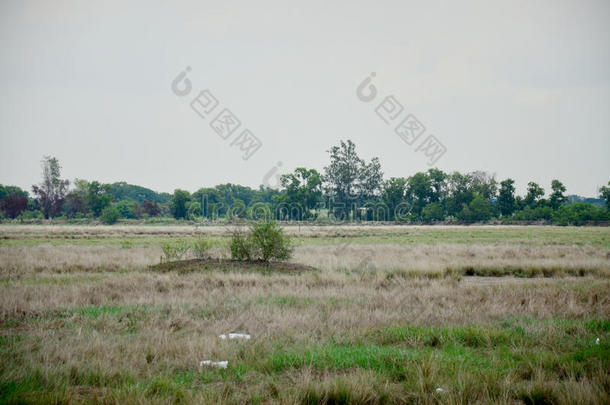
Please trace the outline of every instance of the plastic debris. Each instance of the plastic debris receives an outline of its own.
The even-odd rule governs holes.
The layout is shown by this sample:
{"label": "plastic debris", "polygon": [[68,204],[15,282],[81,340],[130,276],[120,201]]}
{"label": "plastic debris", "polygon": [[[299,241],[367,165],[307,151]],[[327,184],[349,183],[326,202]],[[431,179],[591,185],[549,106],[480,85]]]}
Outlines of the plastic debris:
{"label": "plastic debris", "polygon": [[600,343],[600,341],[599,336],[596,340],[596,344],[599,345]]}
{"label": "plastic debris", "polygon": [[238,333],[229,333],[228,336],[224,334],[219,335],[219,338],[223,340],[229,339],[244,339],[248,340],[252,337],[248,334]]}
{"label": "plastic debris", "polygon": [[209,360],[205,360],[200,362],[200,367],[206,367],[219,368],[226,369],[228,365],[228,361],[220,361],[216,362]]}
{"label": "plastic debris", "polygon": [[439,387],[438,387],[434,390],[438,393],[444,393],[446,392],[443,388]]}

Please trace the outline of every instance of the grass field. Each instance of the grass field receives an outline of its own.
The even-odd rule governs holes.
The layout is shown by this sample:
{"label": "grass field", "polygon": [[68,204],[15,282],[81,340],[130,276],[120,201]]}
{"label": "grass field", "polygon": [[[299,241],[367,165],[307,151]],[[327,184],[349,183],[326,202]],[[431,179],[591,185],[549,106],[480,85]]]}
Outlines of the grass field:
{"label": "grass field", "polygon": [[[126,226],[3,226],[0,230],[0,403],[283,403],[290,404],[345,403],[410,403],[601,404],[610,402],[610,228],[592,227],[481,226],[477,227],[357,226],[286,227],[296,246],[291,264],[301,272],[260,265],[247,267],[230,265],[226,246],[232,227]],[[205,235],[213,242],[209,264],[160,271],[161,244],[181,240],[192,241]],[[251,341],[220,340],[217,335],[231,332],[251,333]],[[227,369],[200,368],[200,360],[228,361]]]}

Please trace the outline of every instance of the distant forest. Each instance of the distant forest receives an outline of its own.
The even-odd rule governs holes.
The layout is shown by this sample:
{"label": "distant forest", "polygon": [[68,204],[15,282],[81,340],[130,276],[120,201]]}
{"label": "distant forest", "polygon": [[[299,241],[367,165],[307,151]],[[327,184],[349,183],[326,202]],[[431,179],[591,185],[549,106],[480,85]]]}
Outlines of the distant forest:
{"label": "distant forest", "polygon": [[305,221],[319,223],[382,221],[409,223],[472,223],[476,222],[527,223],[549,223],[561,225],[603,224],[610,222],[610,181],[599,189],[599,198],[586,198],[566,194],[566,187],[558,180],[551,181],[549,193],[536,182],[528,182],[525,196],[516,195],[514,179],[509,178],[499,181],[487,172],[450,173],[434,168],[405,177],[384,178],[379,160],[374,158],[367,162],[357,154],[355,144],[349,140],[329,149],[329,163],[320,174],[316,169],[298,168],[292,173],[281,175],[279,190],[261,185],[258,189],[232,184],[222,184],[193,192],[177,189],[172,193],[159,193],[147,188],[122,182],[108,184],[80,179],[71,182],[61,178],[61,166],[56,158],[45,156],[42,161],[42,181],[29,192],[15,186],[0,185],[0,221],[31,223],[53,218],[73,223],[99,221],[110,225],[120,220],[142,220],[146,222],[188,221],[192,222],[254,220]]}

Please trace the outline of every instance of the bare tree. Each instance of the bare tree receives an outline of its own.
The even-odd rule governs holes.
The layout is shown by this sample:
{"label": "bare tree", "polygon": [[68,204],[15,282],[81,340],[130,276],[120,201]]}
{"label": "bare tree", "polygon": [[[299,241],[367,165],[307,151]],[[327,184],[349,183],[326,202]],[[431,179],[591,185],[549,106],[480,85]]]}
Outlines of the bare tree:
{"label": "bare tree", "polygon": [[46,219],[60,214],[63,202],[66,195],[69,184],[69,180],[62,180],[60,177],[61,166],[56,158],[48,156],[44,156],[41,162],[43,181],[38,185],[32,187],[33,193],[38,196],[38,204]]}

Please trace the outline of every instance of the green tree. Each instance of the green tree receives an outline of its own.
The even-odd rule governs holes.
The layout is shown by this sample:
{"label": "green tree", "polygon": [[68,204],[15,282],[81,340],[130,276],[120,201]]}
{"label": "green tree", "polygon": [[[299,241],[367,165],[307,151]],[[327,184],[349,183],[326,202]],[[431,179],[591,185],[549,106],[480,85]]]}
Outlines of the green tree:
{"label": "green tree", "polygon": [[536,204],[538,203],[540,199],[545,193],[544,189],[534,182],[528,182],[527,194],[524,200],[526,206],[533,208],[535,208]]}
{"label": "green tree", "polygon": [[186,203],[186,218],[193,220],[197,219],[197,218],[202,216],[202,207],[201,202],[198,201],[194,199],[191,199],[190,201]]}
{"label": "green tree", "polygon": [[138,218],[138,214],[137,203],[133,201],[122,200],[112,205],[119,211],[119,213],[121,218],[134,219]]}
{"label": "green tree", "polygon": [[396,214],[400,209],[400,204],[404,203],[407,183],[407,179],[403,178],[395,178],[393,177],[382,183],[382,194],[381,194],[383,203],[387,206],[390,220],[396,220]]}
{"label": "green tree", "polygon": [[555,179],[551,184],[552,192],[550,198],[550,204],[553,209],[556,209],[565,204],[568,198],[564,195],[566,188],[560,181]]}
{"label": "green tree", "polygon": [[106,224],[111,225],[117,222],[120,216],[120,212],[119,211],[116,207],[112,206],[106,206],[101,213],[100,218],[101,221]]}
{"label": "green tree", "polygon": [[69,181],[61,179],[61,166],[56,158],[48,156],[44,156],[41,162],[43,181],[39,184],[32,187],[34,193],[38,198],[38,204],[46,219],[60,214],[63,202],[68,189]]}
{"label": "green tree", "polygon": [[322,179],[320,174],[316,169],[297,168],[293,173],[281,175],[281,184],[285,191],[286,200],[280,201],[289,205],[298,208],[297,210],[289,210],[291,216],[298,215],[290,219],[302,220],[300,219],[310,219],[313,215],[310,211],[315,208],[322,195]]}
{"label": "green tree", "polygon": [[97,181],[87,182],[85,180],[85,184],[81,183],[81,184],[85,189],[85,199],[89,208],[95,216],[99,216],[104,209],[110,205],[113,200],[113,196],[110,194],[111,188],[109,184],[104,184]]}
{"label": "green tree", "polygon": [[350,139],[347,142],[341,141],[339,146],[334,146],[328,151],[330,155],[330,165],[324,168],[324,180],[327,186],[327,193],[333,196],[336,204],[343,204],[345,209],[346,219],[349,219],[351,209],[350,205],[357,189],[357,181],[361,176],[361,172],[364,162],[357,154],[355,145]]}
{"label": "green tree", "polygon": [[229,212],[230,215],[229,215],[231,219],[240,218],[245,218],[247,214],[246,203],[242,200],[238,198],[233,199],[233,204]]}
{"label": "green tree", "polygon": [[433,193],[432,188],[432,183],[430,177],[424,172],[419,172],[408,178],[406,190],[406,197],[412,208],[412,212],[418,219],[421,215],[422,210],[430,201]]}
{"label": "green tree", "polygon": [[172,198],[170,200],[170,211],[174,218],[178,219],[182,219],[186,218],[187,212],[187,204],[191,198],[189,192],[184,190],[176,189],[173,194]]}
{"label": "green tree", "polygon": [[470,203],[468,207],[471,221],[488,221],[491,217],[491,205],[490,200],[479,194],[476,194],[473,199]]}
{"label": "green tree", "polygon": [[232,258],[236,260],[257,260],[267,262],[273,259],[278,260],[286,260],[291,257],[292,251],[291,240],[275,222],[260,222],[253,225],[250,229],[248,234],[237,232],[233,234],[230,246],[231,254]]}
{"label": "green tree", "polygon": [[508,216],[512,215],[515,210],[515,194],[514,179],[508,178],[500,183],[500,189],[498,198],[498,202],[500,213],[504,216]]}
{"label": "green tree", "polygon": [[441,202],[434,202],[426,205],[422,210],[421,219],[426,222],[438,221],[442,221],[444,218],[444,212]]}
{"label": "green tree", "polygon": [[447,191],[447,182],[448,174],[439,169],[435,168],[430,168],[427,173],[430,183],[432,189],[430,195],[430,202],[437,202],[441,201],[445,198]]}
{"label": "green tree", "polygon": [[603,186],[599,188],[600,198],[601,198],[605,199],[606,203],[606,207],[609,211],[610,209],[610,181],[609,181],[607,186]]}
{"label": "green tree", "polygon": [[374,199],[380,194],[383,178],[383,174],[380,163],[378,158],[374,157],[369,164],[363,164],[361,168],[358,180],[358,193],[362,203],[363,202]]}
{"label": "green tree", "polygon": [[463,210],[464,204],[467,207],[472,200],[474,195],[471,189],[471,183],[472,179],[469,174],[463,174],[456,171],[450,174],[447,179],[448,187],[448,196],[445,201],[446,210],[448,215],[456,216],[460,216],[460,214]]}

